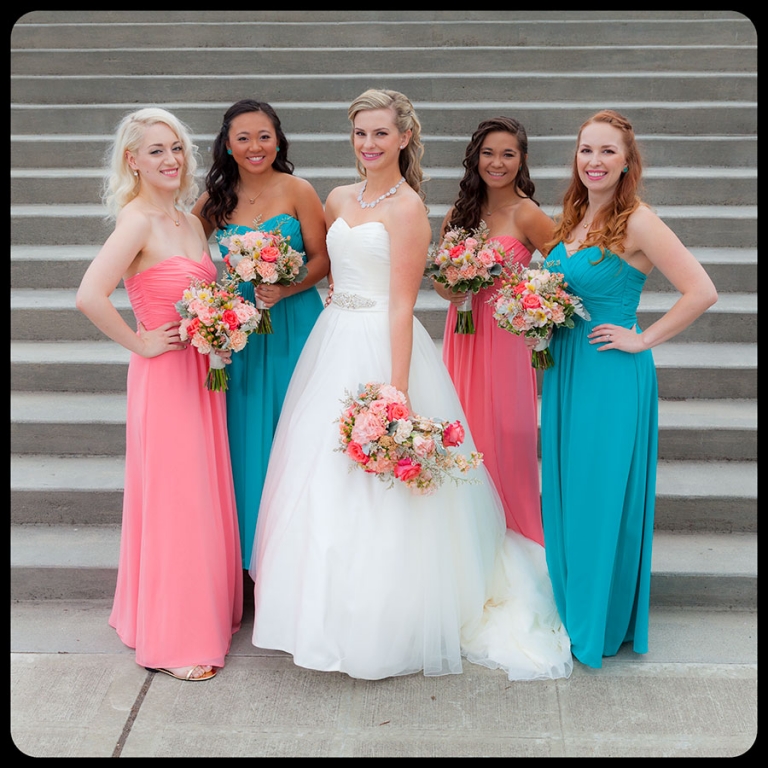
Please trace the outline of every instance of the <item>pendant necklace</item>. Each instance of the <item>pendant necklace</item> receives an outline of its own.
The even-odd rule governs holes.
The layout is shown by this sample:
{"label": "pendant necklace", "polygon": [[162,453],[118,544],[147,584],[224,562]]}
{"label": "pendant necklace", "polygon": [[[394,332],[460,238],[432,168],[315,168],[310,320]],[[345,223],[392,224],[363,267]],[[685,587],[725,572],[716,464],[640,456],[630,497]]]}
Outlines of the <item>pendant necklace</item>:
{"label": "pendant necklace", "polygon": [[[176,227],[180,227],[180,220],[175,218],[165,210],[153,203],[147,201],[151,205],[159,210],[169,217],[174,223]],[[178,214],[177,210],[174,205],[174,211]]]}
{"label": "pendant necklace", "polygon": [[379,203],[385,199],[395,194],[400,185],[405,182],[405,178],[402,176],[395,186],[394,186],[387,192],[371,203],[365,203],[362,199],[364,193],[367,186],[367,179],[364,181],[359,193],[357,199],[362,209],[373,208]]}
{"label": "pendant necklace", "polygon": [[499,205],[491,211],[492,210],[486,210],[484,214],[489,216],[494,214],[494,213],[502,208],[507,206],[511,204],[510,202],[506,202]]}
{"label": "pendant necklace", "polygon": [[250,204],[253,205],[256,201],[263,193],[269,184],[267,183],[262,189],[254,198],[248,197],[247,193],[246,196],[247,197]]}

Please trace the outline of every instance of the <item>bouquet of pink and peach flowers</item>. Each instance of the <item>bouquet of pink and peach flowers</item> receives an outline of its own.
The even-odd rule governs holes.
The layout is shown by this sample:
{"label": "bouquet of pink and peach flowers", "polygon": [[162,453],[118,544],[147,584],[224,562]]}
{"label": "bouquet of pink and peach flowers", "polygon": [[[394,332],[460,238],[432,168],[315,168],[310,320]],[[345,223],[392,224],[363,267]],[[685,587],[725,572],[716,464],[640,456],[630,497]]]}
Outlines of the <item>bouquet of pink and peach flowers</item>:
{"label": "bouquet of pink and peach flowers", "polygon": [[257,308],[239,294],[233,281],[207,283],[196,279],[191,283],[175,306],[182,319],[180,325],[180,338],[191,343],[199,353],[209,355],[209,370],[205,381],[206,389],[224,392],[227,388],[227,375],[224,362],[215,350],[231,350],[236,353],[245,347],[248,335],[256,330],[261,314]]}
{"label": "bouquet of pink and peach flowers", "polygon": [[393,386],[379,383],[361,384],[356,396],[348,392],[342,401],[344,409],[339,419],[340,447],[336,449],[346,454],[354,462],[349,469],[360,468],[392,486],[396,481],[402,482],[414,493],[425,495],[432,494],[447,477],[456,482],[472,482],[473,478],[461,477],[479,466],[482,460],[482,454],[471,451],[469,458],[448,449],[461,445],[465,436],[464,429],[459,421],[447,422],[425,418],[409,412],[405,395]]}
{"label": "bouquet of pink and peach flowers", "polygon": [[502,274],[508,256],[500,243],[489,240],[489,230],[482,220],[480,226],[470,231],[456,228],[448,230],[440,244],[430,248],[425,275],[446,286],[455,293],[468,293],[466,300],[458,310],[455,333],[464,334],[475,334],[474,319],[472,313],[472,295],[482,289],[493,285],[496,278]]}
{"label": "bouquet of pink and peach flowers", "polygon": [[523,338],[531,349],[533,368],[546,369],[555,365],[549,346],[553,332],[556,327],[574,328],[573,314],[578,315],[586,320],[590,318],[579,297],[567,292],[563,274],[544,269],[526,268],[516,264],[505,278],[502,285],[490,301],[494,309],[493,315],[499,327]]}
{"label": "bouquet of pink and peach flowers", "polygon": [[[282,235],[278,229],[271,231],[261,231],[257,219],[254,223],[256,228],[242,233],[220,238],[219,242],[227,248],[228,252],[223,260],[231,277],[237,282],[251,282],[255,286],[262,284],[290,285],[295,282],[301,282],[307,274],[307,268],[300,253],[290,246],[290,238]],[[256,303],[261,312],[261,322],[255,332],[262,334],[273,333],[270,312],[257,298]]]}

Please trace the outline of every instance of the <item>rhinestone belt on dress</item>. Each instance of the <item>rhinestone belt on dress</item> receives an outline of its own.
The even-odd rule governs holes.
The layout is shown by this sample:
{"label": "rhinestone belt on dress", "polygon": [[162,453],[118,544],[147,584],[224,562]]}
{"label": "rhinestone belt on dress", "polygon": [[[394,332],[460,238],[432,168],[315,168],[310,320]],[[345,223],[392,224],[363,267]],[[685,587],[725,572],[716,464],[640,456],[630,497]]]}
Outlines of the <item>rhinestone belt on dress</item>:
{"label": "rhinestone belt on dress", "polygon": [[333,292],[331,301],[335,304],[346,309],[352,309],[369,308],[377,305],[374,300],[353,293],[341,292]]}

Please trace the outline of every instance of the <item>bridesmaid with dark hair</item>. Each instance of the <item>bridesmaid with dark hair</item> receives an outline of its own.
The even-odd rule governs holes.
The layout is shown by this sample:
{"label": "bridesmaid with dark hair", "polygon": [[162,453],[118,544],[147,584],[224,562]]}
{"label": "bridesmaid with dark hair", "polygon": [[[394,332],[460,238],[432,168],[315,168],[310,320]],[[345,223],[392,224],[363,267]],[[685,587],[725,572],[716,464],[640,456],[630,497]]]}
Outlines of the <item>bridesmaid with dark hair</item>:
{"label": "bridesmaid with dark hair", "polygon": [[[476,331],[472,334],[455,334],[457,308],[464,303],[467,294],[452,292],[435,281],[435,291],[450,302],[443,339],[443,358],[459,395],[470,428],[503,503],[507,527],[543,545],[538,460],[537,378],[531,363],[531,354],[523,339],[499,328],[493,317],[493,308],[487,303],[498,286],[483,289],[472,297],[472,309]],[[528,140],[523,124],[513,118],[500,116],[481,121],[467,146],[463,163],[465,170],[457,199],[443,221],[441,235],[453,228],[475,229],[483,221],[488,225],[491,237],[505,248],[509,261],[527,267],[535,250],[545,254],[545,243],[552,238],[554,223],[542,210],[534,197],[535,189],[527,164]]]}
{"label": "bridesmaid with dark hair", "polygon": [[[296,250],[303,253],[308,272],[302,282],[287,286],[243,283],[239,290],[249,301],[260,300],[270,311],[273,333],[251,335],[245,349],[231,358],[227,396],[227,419],[244,569],[250,566],[257,515],[273,437],[293,369],[306,340],[324,306],[315,285],[329,273],[329,262],[325,241],[326,230],[324,212],[319,196],[309,182],[293,175],[294,167],[288,156],[289,144],[275,110],[267,103],[246,98],[233,104],[226,112],[212,148],[212,164],[205,179],[206,190],[191,211],[201,220],[206,236],[216,235],[217,239],[253,230],[279,230]],[[228,250],[220,244],[222,257]]]}

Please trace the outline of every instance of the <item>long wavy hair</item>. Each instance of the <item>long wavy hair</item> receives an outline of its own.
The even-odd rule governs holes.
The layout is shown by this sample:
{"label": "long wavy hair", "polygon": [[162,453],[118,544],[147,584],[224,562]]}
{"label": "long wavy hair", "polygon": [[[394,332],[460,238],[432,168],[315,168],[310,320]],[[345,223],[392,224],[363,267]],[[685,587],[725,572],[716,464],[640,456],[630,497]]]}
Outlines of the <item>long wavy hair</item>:
{"label": "long wavy hair", "polygon": [[[359,112],[376,109],[391,109],[395,117],[395,126],[400,133],[411,131],[411,137],[407,145],[399,154],[399,166],[401,174],[409,185],[425,200],[425,194],[421,186],[425,180],[421,164],[424,149],[421,139],[421,125],[411,101],[402,93],[386,89],[369,89],[356,98],[348,108],[348,117],[352,123],[351,140],[354,146],[354,119]],[[361,177],[366,178],[366,170],[356,157],[356,167]]]}
{"label": "long wavy hair", "polygon": [[557,219],[553,240],[546,244],[548,250],[561,241],[572,242],[575,229],[586,213],[589,201],[587,189],[579,177],[577,165],[578,148],[583,130],[589,125],[595,123],[607,123],[621,131],[625,154],[627,171],[622,173],[612,199],[595,213],[590,231],[583,243],[584,247],[599,245],[602,252],[601,261],[607,251],[618,254],[623,253],[623,246],[629,217],[643,202],[639,195],[642,176],[642,160],[633,129],[627,118],[613,110],[607,109],[599,112],[583,123],[579,130],[572,167],[572,178],[564,196],[562,212]]}
{"label": "long wavy hair", "polygon": [[487,186],[479,174],[479,166],[480,150],[487,135],[496,132],[504,132],[516,137],[521,155],[520,165],[514,183],[520,193],[540,206],[534,196],[535,186],[531,178],[527,162],[528,140],[525,128],[517,119],[504,116],[497,116],[481,122],[473,134],[466,148],[463,163],[465,170],[464,175],[459,185],[459,193],[453,207],[449,226],[470,229],[478,228],[482,215],[482,207],[487,197]]}
{"label": "long wavy hair", "polygon": [[135,175],[128,163],[126,153],[136,154],[141,146],[146,129],[158,123],[166,124],[182,144],[184,161],[180,186],[175,195],[175,204],[184,209],[189,209],[196,199],[198,188],[195,178],[198,163],[197,156],[197,147],[192,143],[188,127],[168,111],[155,107],[148,107],[129,113],[123,117],[118,125],[113,139],[107,151],[107,161],[108,173],[103,182],[100,198],[107,209],[107,218],[114,220],[123,207],[138,195],[141,187],[141,176]]}
{"label": "long wavy hair", "polygon": [[214,140],[212,148],[212,163],[205,179],[205,185],[208,197],[201,211],[202,218],[215,223],[216,227],[220,229],[226,226],[229,217],[236,207],[238,200],[237,190],[240,178],[239,168],[233,157],[226,152],[232,121],[237,117],[243,114],[258,112],[265,114],[272,124],[276,134],[278,150],[272,166],[278,172],[293,174],[295,165],[288,159],[289,143],[281,126],[281,122],[273,107],[268,103],[251,99],[242,99],[231,105],[225,113],[218,133]]}

